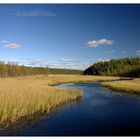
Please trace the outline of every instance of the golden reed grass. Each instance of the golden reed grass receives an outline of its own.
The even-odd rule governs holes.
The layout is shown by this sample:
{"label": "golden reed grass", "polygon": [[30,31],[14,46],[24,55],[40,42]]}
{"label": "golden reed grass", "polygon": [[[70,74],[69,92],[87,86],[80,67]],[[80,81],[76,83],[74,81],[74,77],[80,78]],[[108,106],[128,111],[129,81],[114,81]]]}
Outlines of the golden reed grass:
{"label": "golden reed grass", "polygon": [[51,109],[59,105],[67,102],[76,100],[82,96],[82,91],[78,90],[58,89],[58,88],[50,86],[50,85],[54,85],[62,83],[75,82],[88,82],[104,80],[112,80],[117,78],[115,77],[91,76],[70,75],[50,75],[49,77],[41,76],[29,76],[25,77],[5,78],[0,78],[0,124],[5,126],[9,125],[10,122],[13,122],[18,120],[23,117],[28,117],[28,118],[32,117],[34,113],[41,112],[45,112],[50,113]]}
{"label": "golden reed grass", "polygon": [[114,91],[118,91],[127,93],[131,93],[135,94],[140,95],[140,78],[136,78],[132,80],[124,80],[120,81],[108,82],[102,82],[102,85]]}

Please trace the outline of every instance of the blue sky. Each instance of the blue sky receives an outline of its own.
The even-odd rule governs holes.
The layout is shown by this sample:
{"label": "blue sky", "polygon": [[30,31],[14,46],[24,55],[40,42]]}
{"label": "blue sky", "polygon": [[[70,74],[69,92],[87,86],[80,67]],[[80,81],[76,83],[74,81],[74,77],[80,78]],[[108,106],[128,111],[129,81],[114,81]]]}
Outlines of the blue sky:
{"label": "blue sky", "polygon": [[85,4],[79,5],[74,5],[70,4],[66,5],[58,4],[59,5],[53,4],[39,4],[18,5],[13,4],[9,5],[0,4],[0,60],[11,61],[20,62],[18,63],[30,66],[44,66],[48,65],[51,67],[67,68],[80,69],[86,69],[89,65],[99,61],[109,60],[113,58],[131,57],[140,56],[140,5],[107,5],[109,4],[101,5],[94,4],[86,5]]}

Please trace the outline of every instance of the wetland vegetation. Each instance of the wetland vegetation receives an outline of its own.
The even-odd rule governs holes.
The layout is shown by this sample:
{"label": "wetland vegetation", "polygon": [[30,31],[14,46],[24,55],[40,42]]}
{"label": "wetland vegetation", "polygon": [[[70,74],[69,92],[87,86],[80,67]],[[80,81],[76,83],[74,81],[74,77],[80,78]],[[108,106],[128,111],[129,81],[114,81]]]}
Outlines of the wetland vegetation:
{"label": "wetland vegetation", "polygon": [[140,95],[140,86],[139,88],[140,84],[140,78],[135,78],[132,80],[124,80],[120,81],[106,82],[101,82],[103,83],[101,84],[109,89],[113,90],[114,91],[128,93],[132,94],[131,93],[133,94]]}
{"label": "wetland vegetation", "polygon": [[71,82],[75,83],[80,82],[93,82],[101,80],[111,80],[118,79],[115,77],[108,77],[92,76],[72,75],[50,75],[48,76],[32,76],[18,77],[14,77],[0,78],[0,121],[1,125],[7,125],[11,122],[17,121],[20,118],[28,116],[28,118],[31,118],[34,113],[39,112],[45,112],[49,113],[51,110],[53,108],[64,103],[66,103],[70,101],[74,101],[81,97],[82,96],[82,92],[80,90],[70,89],[69,90],[65,89],[59,89],[55,87],[50,86],[52,85],[56,85],[62,83],[67,83]]}

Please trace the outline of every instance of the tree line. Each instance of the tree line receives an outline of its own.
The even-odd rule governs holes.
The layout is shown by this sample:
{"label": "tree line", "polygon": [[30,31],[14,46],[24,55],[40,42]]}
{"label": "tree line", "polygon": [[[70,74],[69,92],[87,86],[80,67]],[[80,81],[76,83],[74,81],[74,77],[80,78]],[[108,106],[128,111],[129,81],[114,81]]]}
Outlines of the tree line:
{"label": "tree line", "polygon": [[99,62],[92,65],[86,69],[85,70],[83,73],[83,74],[88,75],[101,75],[106,76],[104,75],[109,76],[116,76],[133,77],[140,77],[140,58],[138,57],[133,57],[129,58],[123,58],[115,60],[116,59],[112,59],[109,61]]}
{"label": "tree line", "polygon": [[56,74],[81,74],[82,72],[81,70],[77,70],[65,69],[59,69],[44,67],[29,67],[22,65],[22,66],[17,63],[12,62],[6,63],[2,61],[0,61],[0,77],[6,77],[13,76],[11,77],[18,76],[24,76],[37,75],[41,75]]}

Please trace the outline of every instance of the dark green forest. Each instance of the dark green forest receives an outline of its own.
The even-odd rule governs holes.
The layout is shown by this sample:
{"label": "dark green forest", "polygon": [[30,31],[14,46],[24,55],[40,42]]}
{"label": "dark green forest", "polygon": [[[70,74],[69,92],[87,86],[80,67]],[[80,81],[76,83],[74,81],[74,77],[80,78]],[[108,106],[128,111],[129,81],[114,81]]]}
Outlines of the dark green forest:
{"label": "dark green forest", "polygon": [[49,68],[45,67],[47,68],[39,67],[34,67],[20,66],[16,63],[11,63],[5,64],[5,63],[1,61],[0,64],[0,77],[6,77],[13,76],[11,77],[18,76],[24,76],[37,75],[41,75],[56,74],[82,74],[82,71],[80,70],[64,69]]}
{"label": "dark green forest", "polygon": [[83,73],[85,75],[99,75],[106,76],[104,75],[109,76],[116,76],[133,77],[140,77],[140,58],[138,57],[132,57],[130,58],[126,58],[116,59],[118,60],[114,59],[113,59],[109,61],[99,62],[92,65],[86,69]]}

